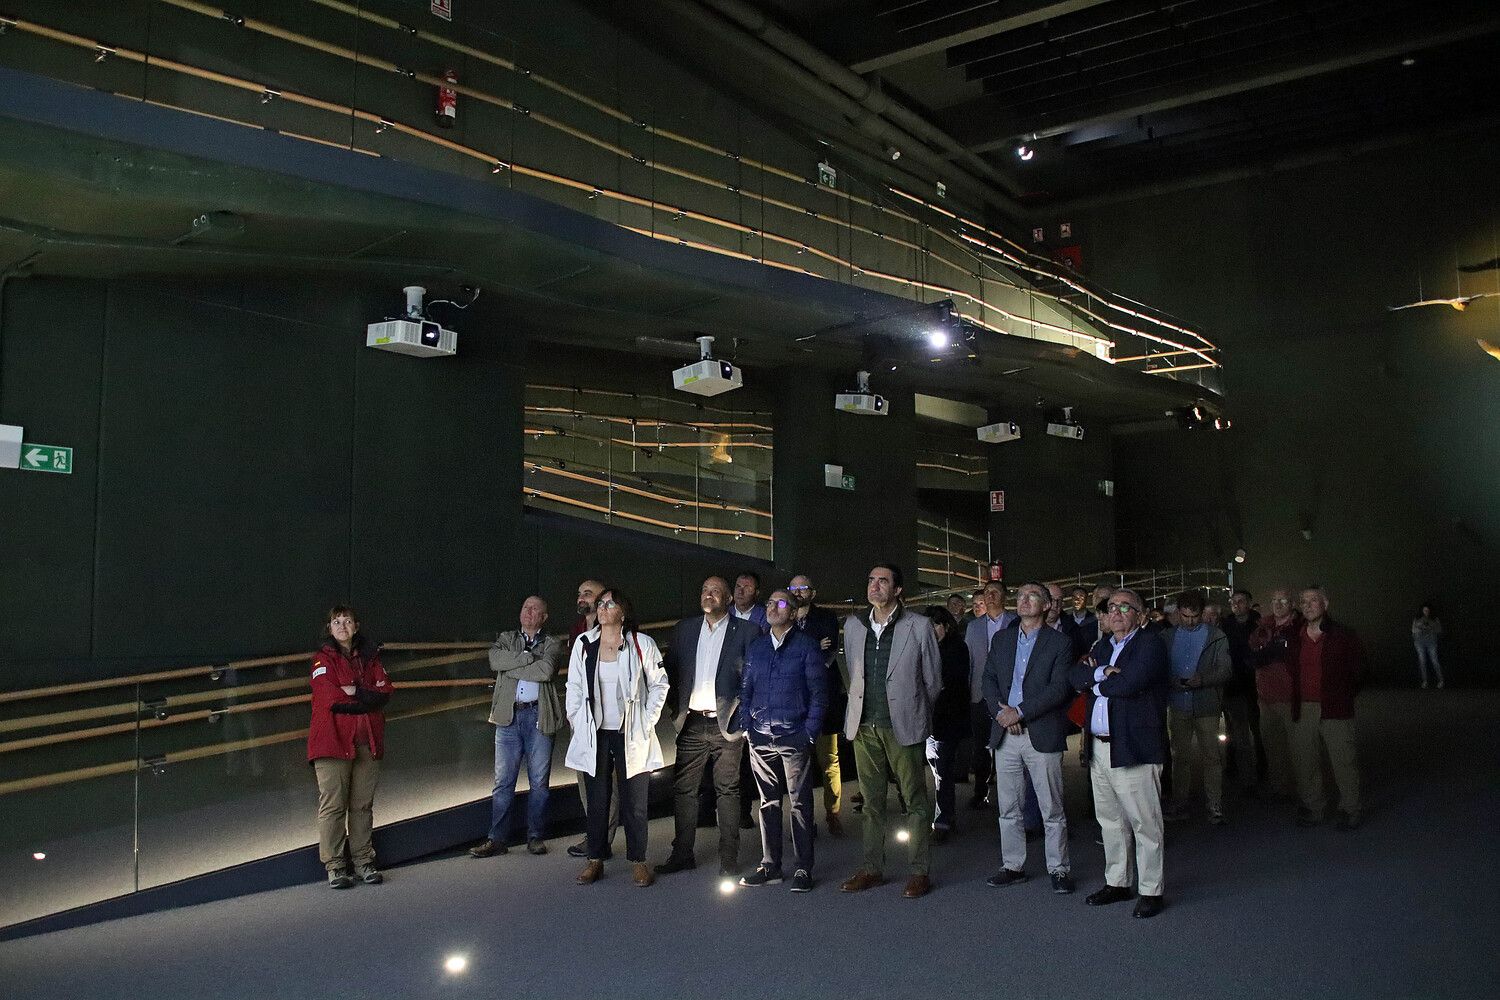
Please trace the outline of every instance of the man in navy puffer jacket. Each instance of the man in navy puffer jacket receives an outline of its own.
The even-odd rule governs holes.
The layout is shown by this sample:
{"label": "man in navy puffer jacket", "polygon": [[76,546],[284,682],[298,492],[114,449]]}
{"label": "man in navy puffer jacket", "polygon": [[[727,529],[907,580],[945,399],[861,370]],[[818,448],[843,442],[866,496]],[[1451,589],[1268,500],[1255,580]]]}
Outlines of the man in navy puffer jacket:
{"label": "man in navy puffer jacket", "polygon": [[806,892],[812,888],[813,840],[813,745],[822,728],[829,697],[823,654],[814,640],[791,627],[797,610],[787,590],[777,590],[765,604],[770,632],[750,644],[742,676],[740,722],[748,737],[752,769],[761,798],[759,820],[764,859],[754,872],[740,879],[742,886],[762,886],[782,883],[782,798],[792,799],[792,833],[795,861],[792,892]]}

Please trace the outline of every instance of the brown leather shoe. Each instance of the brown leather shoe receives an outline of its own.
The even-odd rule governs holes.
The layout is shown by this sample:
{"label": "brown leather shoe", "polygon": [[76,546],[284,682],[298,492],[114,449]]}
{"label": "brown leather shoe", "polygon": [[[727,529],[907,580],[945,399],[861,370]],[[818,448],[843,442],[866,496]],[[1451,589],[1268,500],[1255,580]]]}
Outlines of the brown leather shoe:
{"label": "brown leather shoe", "polygon": [[655,875],[650,866],[643,862],[638,862],[633,865],[633,882],[636,887],[648,887],[655,883]]}
{"label": "brown leather shoe", "polygon": [[835,838],[842,838],[844,831],[840,816],[838,812],[832,812],[827,814],[826,818],[829,835]]}
{"label": "brown leather shoe", "polygon": [[602,877],[604,869],[603,862],[598,860],[590,860],[576,878],[577,884],[584,885],[591,884]]}
{"label": "brown leather shoe", "polygon": [[906,883],[903,894],[906,898],[919,898],[931,892],[931,881],[928,875],[912,875]]}
{"label": "brown leather shoe", "polygon": [[861,870],[843,882],[839,888],[844,892],[860,892],[884,884],[885,880],[881,874]]}

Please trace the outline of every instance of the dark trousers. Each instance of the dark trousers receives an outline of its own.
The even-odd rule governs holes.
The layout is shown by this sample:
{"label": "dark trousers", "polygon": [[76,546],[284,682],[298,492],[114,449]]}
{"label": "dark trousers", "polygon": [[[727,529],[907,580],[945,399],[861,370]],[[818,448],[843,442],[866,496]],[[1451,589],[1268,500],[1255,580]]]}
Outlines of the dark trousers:
{"label": "dark trousers", "polygon": [[940,740],[935,737],[929,737],[926,744],[926,757],[934,778],[936,809],[933,822],[934,829],[951,830],[956,826],[955,784],[960,775],[955,773],[960,740]]}
{"label": "dark trousers", "polygon": [[791,827],[795,861],[794,870],[812,871],[814,856],[814,766],[812,746],[795,737],[796,745],[779,741],[750,746],[751,767],[760,795],[759,824],[763,848],[762,864],[773,871],[781,871],[783,849],[783,796],[791,801]]}
{"label": "dark trousers", "polygon": [[625,757],[624,736],[620,730],[597,730],[597,750],[595,773],[588,777],[587,840],[589,860],[604,860],[609,850],[609,817],[613,790],[617,781],[620,820],[626,831],[627,860],[644,864],[646,860],[648,825],[649,770],[627,778]]}
{"label": "dark trousers", "polygon": [[[610,810],[608,818],[607,841],[608,849],[612,849],[620,825],[619,810],[620,793],[616,782],[610,801]],[[586,817],[590,807],[590,803],[588,787],[589,779],[585,772],[577,771],[577,778],[579,795]]]}
{"label": "dark trousers", "polygon": [[740,803],[741,799],[741,764],[744,754],[744,739],[729,740],[724,737],[716,720],[695,712],[689,712],[676,741],[676,754],[673,776],[675,832],[671,857],[684,860],[693,860],[699,805],[699,789],[706,770],[711,770],[715,798],[721,867],[732,870],[738,869]]}
{"label": "dark trousers", "polygon": [[985,702],[971,703],[971,721],[973,785],[972,794],[975,799],[981,799],[987,796],[994,771],[993,753],[988,746],[991,735],[992,718]]}

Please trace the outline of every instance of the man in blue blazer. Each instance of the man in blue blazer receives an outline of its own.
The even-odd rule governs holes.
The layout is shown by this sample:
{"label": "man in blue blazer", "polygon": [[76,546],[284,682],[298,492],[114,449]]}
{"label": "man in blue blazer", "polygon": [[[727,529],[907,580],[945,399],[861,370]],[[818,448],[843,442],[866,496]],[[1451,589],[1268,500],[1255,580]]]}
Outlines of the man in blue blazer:
{"label": "man in blue blazer", "polygon": [[750,644],[761,635],[758,625],[729,615],[730,588],[724,577],[712,576],[704,580],[700,595],[701,615],[682,619],[675,628],[663,662],[670,684],[668,702],[678,733],[673,777],[675,833],[671,854],[655,871],[665,874],[696,868],[694,848],[700,786],[706,768],[711,766],[717,806],[721,875],[737,875],[740,833],[741,767],[744,756],[743,734],[737,724],[742,672]]}
{"label": "man in blue blazer", "polygon": [[1157,636],[1141,628],[1146,620],[1145,604],[1134,590],[1120,589],[1108,598],[1106,624],[1111,634],[1094,645],[1091,653],[1071,671],[1072,687],[1087,692],[1088,711],[1084,734],[1084,754],[1090,770],[1095,810],[1103,835],[1106,858],[1106,885],[1086,898],[1088,905],[1099,906],[1133,898],[1132,883],[1138,886],[1139,899],[1132,915],[1141,919],[1156,916],[1163,908],[1164,837],[1160,795],[1161,773],[1166,760],[1165,717],[1170,672],[1167,651]]}
{"label": "man in blue blazer", "polygon": [[1003,868],[986,883],[998,887],[1027,881],[1024,870],[1027,848],[1022,812],[1028,773],[1034,786],[1044,825],[1046,865],[1056,894],[1073,892],[1063,802],[1062,757],[1070,727],[1065,713],[1074,695],[1069,679],[1074,660],[1070,638],[1045,623],[1052,597],[1044,584],[1029,581],[1017,590],[1018,624],[996,634],[987,656],[982,683],[985,702],[993,724],[988,745],[994,754]]}

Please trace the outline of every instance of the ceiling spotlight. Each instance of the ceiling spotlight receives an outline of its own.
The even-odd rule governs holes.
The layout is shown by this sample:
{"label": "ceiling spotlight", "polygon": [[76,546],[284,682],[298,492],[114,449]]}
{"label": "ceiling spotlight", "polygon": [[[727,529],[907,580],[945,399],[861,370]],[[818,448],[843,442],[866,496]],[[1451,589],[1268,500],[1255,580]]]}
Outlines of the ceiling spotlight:
{"label": "ceiling spotlight", "polygon": [[902,154],[899,148],[892,146],[887,146],[885,149],[885,153],[890,160],[894,162],[900,159]]}
{"label": "ceiling spotlight", "polygon": [[279,96],[279,92],[268,88],[261,93],[260,102],[263,105],[268,104]]}
{"label": "ceiling spotlight", "polygon": [[1016,148],[1016,154],[1019,159],[1023,161],[1028,161],[1032,160],[1035,154],[1035,150],[1031,147],[1026,145],[1021,145]]}
{"label": "ceiling spotlight", "polygon": [[1416,58],[1409,56],[1401,59],[1401,66],[1408,68],[1413,67],[1416,63]]}
{"label": "ceiling spotlight", "polygon": [[948,347],[950,342],[948,332],[941,330],[933,330],[928,332],[927,337],[927,341],[932,348],[940,350]]}
{"label": "ceiling spotlight", "polygon": [[1242,548],[1238,548],[1234,554],[1233,558],[1235,563],[1244,563],[1246,559],[1246,551]]}
{"label": "ceiling spotlight", "polygon": [[391,127],[392,123],[382,118],[377,124],[375,130],[376,134],[380,134],[386,132]]}
{"label": "ceiling spotlight", "polygon": [[33,859],[37,861],[42,861],[46,859],[47,855],[43,852],[39,851],[32,854]]}

